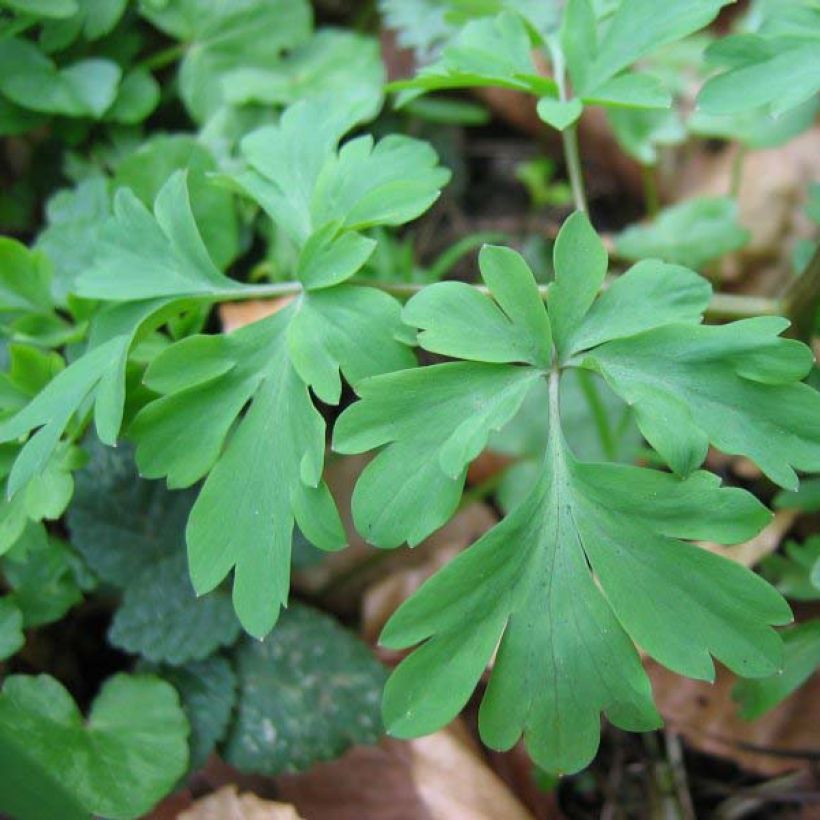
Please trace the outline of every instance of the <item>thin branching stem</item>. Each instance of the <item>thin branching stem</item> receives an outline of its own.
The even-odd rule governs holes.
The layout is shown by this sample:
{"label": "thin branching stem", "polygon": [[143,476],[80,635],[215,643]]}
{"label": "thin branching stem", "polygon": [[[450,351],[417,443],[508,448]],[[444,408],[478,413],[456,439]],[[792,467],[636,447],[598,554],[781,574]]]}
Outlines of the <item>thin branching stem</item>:
{"label": "thin branching stem", "polygon": [[[780,315],[783,311],[780,300],[772,298],[720,293],[715,293],[706,312],[711,319],[731,320],[766,315]],[[302,285],[298,282],[280,282],[254,285],[242,288],[227,290],[214,295],[217,301],[244,301],[256,299],[274,299],[297,295],[302,291]],[[427,286],[421,283],[391,282],[358,278],[348,280],[349,284],[373,287],[390,294],[399,299],[408,299]],[[547,297],[549,285],[540,285],[538,289],[543,299]],[[488,289],[483,285],[472,285],[482,293],[488,293]],[[605,287],[618,277],[609,276],[605,283]]]}

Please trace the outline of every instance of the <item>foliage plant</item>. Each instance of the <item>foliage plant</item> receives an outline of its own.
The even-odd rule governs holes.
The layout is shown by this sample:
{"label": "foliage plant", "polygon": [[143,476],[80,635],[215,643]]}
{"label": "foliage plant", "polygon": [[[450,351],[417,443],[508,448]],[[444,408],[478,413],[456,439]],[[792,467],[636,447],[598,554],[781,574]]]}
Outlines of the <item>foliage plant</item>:
{"label": "foliage plant", "polygon": [[[426,270],[415,265],[398,231],[432,208],[451,176],[428,141],[368,126],[382,107],[384,73],[372,38],[337,29],[316,29],[306,2],[172,0],[101,4],[88,0],[1,0],[0,89],[0,122],[6,135],[49,124],[57,135],[76,117],[87,143],[65,161],[75,185],[53,195],[34,246],[0,238],[0,320],[7,368],[0,378],[0,573],[0,654],[13,668],[0,694],[0,810],[24,817],[133,817],[145,812],[215,749],[240,770],[273,773],[302,769],[386,731],[404,739],[435,731],[459,714],[489,669],[479,713],[480,736],[491,748],[510,749],[522,736],[533,760],[546,772],[575,773],[593,760],[602,716],[627,731],[650,731],[661,724],[640,653],[689,678],[714,679],[714,658],[744,678],[736,693],[747,715],[762,713],[805,679],[818,660],[816,622],[785,630],[787,674],[778,628],[793,620],[785,595],[799,601],[817,596],[817,544],[795,545],[759,575],[693,543],[739,544],[761,531],[772,515],[755,496],[703,468],[709,447],[748,458],[783,492],[780,505],[811,504],[812,481],[799,488],[798,473],[820,473],[820,397],[811,384],[812,350],[786,334],[789,320],[716,296],[698,269],[745,242],[732,197],[683,203],[617,238],[615,252],[632,267],[616,271],[588,215],[576,126],[587,106],[607,108],[621,141],[650,167],[673,99],[658,54],[710,24],[729,0],[570,0],[565,4],[519,0],[382,0],[386,18],[427,61],[414,77],[393,84],[397,104],[422,111],[421,94],[490,85],[534,95],[542,122],[561,132],[574,207],[554,241],[550,284],[513,248],[485,243],[478,256],[481,284],[436,280],[482,237],[467,237]],[[341,517],[323,474],[328,454],[374,453],[355,486],[351,510],[357,532],[379,549],[415,546],[448,521],[462,503],[467,467],[490,443],[519,458],[498,489],[505,517],[413,594],[387,622],[380,643],[409,653],[389,677],[360,641],[324,613],[290,600],[291,572],[347,545]],[[816,104],[817,10],[812,2],[758,3],[745,31],[712,43],[698,131],[741,139],[759,124]],[[108,678],[86,712],[59,680],[16,666],[32,629],[59,621],[91,593],[118,600],[107,640],[136,659],[133,671]],[[173,76],[187,130],[144,136],[145,120],[160,102],[154,72]],[[219,333],[211,315],[218,304],[278,299],[273,313],[230,333]],[[599,447],[580,446],[576,428],[580,417],[598,423]],[[165,44],[115,60],[117,38]],[[642,439],[651,451],[645,467],[633,463]],[[398,275],[387,281],[377,271],[387,258]],[[804,112],[775,139],[799,132]],[[817,278],[816,254],[804,276]]]}

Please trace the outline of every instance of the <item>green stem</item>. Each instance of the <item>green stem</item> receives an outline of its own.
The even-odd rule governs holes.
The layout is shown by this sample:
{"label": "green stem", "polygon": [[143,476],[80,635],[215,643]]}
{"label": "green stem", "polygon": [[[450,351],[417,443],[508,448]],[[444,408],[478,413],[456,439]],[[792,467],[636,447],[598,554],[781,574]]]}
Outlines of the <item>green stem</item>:
{"label": "green stem", "polygon": [[615,438],[609,422],[607,410],[603,403],[594,383],[590,372],[579,368],[576,372],[579,384],[592,413],[602,447],[607,459],[611,461],[616,460],[616,449]]}
{"label": "green stem", "polygon": [[[717,293],[712,298],[706,312],[712,319],[731,320],[766,315],[778,315],[784,311],[780,300],[763,297]],[[257,299],[273,299],[297,295],[302,292],[302,285],[298,282],[277,282],[216,291],[210,295],[213,301],[243,301]],[[347,284],[371,287],[381,290],[399,299],[408,299],[427,286],[421,283],[399,282],[390,282],[352,277]],[[539,285],[538,290],[543,299],[548,293],[549,285]],[[479,292],[488,293],[488,289],[483,285],[473,285]],[[611,284],[616,277],[609,276],[605,282],[605,287]]]}
{"label": "green stem", "polygon": [[659,197],[657,184],[656,167],[651,165],[641,165],[646,210],[649,217],[654,218],[657,214],[659,210]]}
{"label": "green stem", "polygon": [[[576,210],[584,212],[588,210],[579,152],[577,127],[575,123],[561,131],[565,161]],[[567,90],[566,71],[563,54],[559,45],[550,40],[548,44],[552,61],[554,76],[558,89],[560,102],[567,102],[569,98]]]}
{"label": "green stem", "polygon": [[577,211],[588,212],[583,179],[581,169],[577,135],[577,128],[574,124],[562,131],[563,148],[575,206]]}
{"label": "green stem", "polygon": [[163,68],[172,63],[180,59],[184,55],[187,48],[187,43],[181,42],[176,44],[147,57],[137,64],[137,68],[153,71]]}
{"label": "green stem", "polygon": [[814,326],[815,318],[820,307],[820,245],[819,245],[805,270],[792,284],[786,292],[782,300],[782,311],[792,322],[791,335],[806,341],[810,340]]}

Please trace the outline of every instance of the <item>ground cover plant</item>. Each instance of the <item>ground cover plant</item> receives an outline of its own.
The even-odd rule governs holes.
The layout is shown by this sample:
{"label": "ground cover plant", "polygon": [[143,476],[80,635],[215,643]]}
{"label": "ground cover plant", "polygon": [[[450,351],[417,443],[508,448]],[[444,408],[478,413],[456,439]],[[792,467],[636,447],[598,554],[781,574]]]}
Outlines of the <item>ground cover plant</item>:
{"label": "ground cover plant", "polygon": [[[695,816],[677,731],[704,751],[670,716],[657,675],[731,684],[736,702],[723,710],[751,726],[806,691],[820,661],[818,505],[820,410],[815,359],[820,283],[818,184],[799,171],[798,236],[777,235],[765,265],[747,252],[759,238],[741,217],[756,155],[817,137],[819,9],[814,1],[646,0],[385,0],[346,7],[303,0],[0,1],[0,125],[8,184],[0,199],[0,320],[3,372],[0,376],[0,811],[19,818],[136,817],[231,783],[264,785],[309,817],[343,816],[341,805],[316,807],[303,780],[359,745],[443,737],[465,720],[486,748],[526,762],[528,787],[509,797],[525,816]],[[500,145],[524,111],[540,142],[511,172],[481,158],[482,141]],[[686,151],[703,163],[728,155],[725,188],[669,195]],[[439,561],[435,542],[477,504],[490,520]],[[623,758],[636,755],[650,774],[644,790],[667,807],[636,799]],[[375,578],[402,589],[374,616]],[[749,797],[751,809],[784,796],[791,782]],[[714,797],[693,790],[698,812],[712,811]],[[521,218],[486,220],[497,202]],[[798,767],[815,752],[782,754]],[[353,802],[355,817],[379,812]]]}

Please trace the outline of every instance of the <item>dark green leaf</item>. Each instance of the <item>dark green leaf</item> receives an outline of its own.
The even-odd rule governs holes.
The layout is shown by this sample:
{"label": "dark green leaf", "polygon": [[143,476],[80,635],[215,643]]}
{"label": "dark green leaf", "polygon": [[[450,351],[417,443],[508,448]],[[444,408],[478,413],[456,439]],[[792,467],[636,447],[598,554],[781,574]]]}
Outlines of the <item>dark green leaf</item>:
{"label": "dark green leaf", "polygon": [[295,605],[284,612],[275,630],[262,642],[246,638],[236,650],[235,659],[238,682],[238,702],[237,713],[224,748],[225,759],[240,770],[268,774],[303,770],[319,761],[336,758],[352,744],[374,743],[382,733],[378,705],[385,674],[383,669],[363,643],[329,617],[306,607]]}

